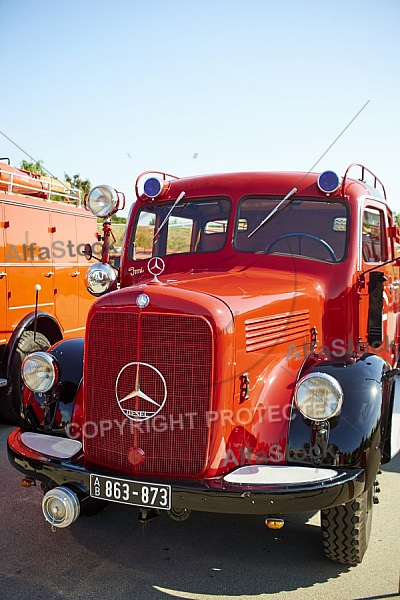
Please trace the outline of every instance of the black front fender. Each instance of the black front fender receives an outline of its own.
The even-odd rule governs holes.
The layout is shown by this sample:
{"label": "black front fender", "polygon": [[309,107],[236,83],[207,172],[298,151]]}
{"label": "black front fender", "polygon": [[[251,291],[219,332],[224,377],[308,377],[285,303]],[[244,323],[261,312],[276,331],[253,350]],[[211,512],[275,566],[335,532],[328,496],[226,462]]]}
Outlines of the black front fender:
{"label": "black front fender", "polygon": [[72,420],[72,415],[76,397],[81,384],[83,373],[83,358],[84,338],[78,338],[59,341],[46,352],[52,355],[55,359],[59,368],[59,374],[58,381],[52,390],[47,394],[34,393],[26,388],[24,395],[22,415],[22,427],[26,429],[63,434],[67,432]]}
{"label": "black front fender", "polygon": [[383,375],[388,368],[388,364],[377,355],[365,355],[357,361],[349,364],[321,363],[313,366],[307,373],[322,372],[333,376],[340,384],[343,390],[343,403],[340,413],[329,422],[329,433],[326,452],[320,462],[313,451],[311,430],[313,425],[311,421],[304,418],[294,406],[290,426],[287,459],[289,464],[310,464],[343,466],[364,468],[366,475],[366,489],[372,484],[381,461],[382,451],[381,426],[389,391]]}

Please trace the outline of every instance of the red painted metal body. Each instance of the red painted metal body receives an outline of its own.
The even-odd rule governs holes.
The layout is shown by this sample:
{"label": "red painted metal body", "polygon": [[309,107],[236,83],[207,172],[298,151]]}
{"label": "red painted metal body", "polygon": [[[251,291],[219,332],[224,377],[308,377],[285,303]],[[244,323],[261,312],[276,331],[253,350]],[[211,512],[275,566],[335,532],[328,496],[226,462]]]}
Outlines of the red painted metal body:
{"label": "red painted metal body", "polygon": [[[171,181],[167,194],[157,201],[140,196],[131,216],[127,232],[135,231],[138,212],[144,207],[175,200],[183,190],[186,202],[228,197],[232,204],[226,227],[224,246],[217,252],[198,252],[194,246],[187,252],[162,253],[166,270],[155,282],[146,267],[151,254],[142,258],[132,254],[133,238],[127,235],[121,263],[121,290],[105,296],[93,306],[88,325],[84,381],[85,421],[98,423],[109,420],[111,425],[101,439],[93,435],[85,444],[85,455],[89,463],[131,474],[208,478],[223,475],[239,464],[256,463],[285,464],[294,386],[310,353],[314,362],[354,360],[369,348],[366,285],[362,272],[372,265],[363,261],[360,247],[362,204],[383,212],[386,229],[395,224],[385,201],[372,198],[364,184],[348,179],[343,199],[339,191],[328,197],[317,188],[315,174],[282,174],[244,173],[210,176]],[[244,252],[237,248],[238,216],[243,198],[283,197],[294,186],[298,187],[296,198],[312,200],[321,204],[339,199],[347,212],[346,223],[338,233],[346,237],[343,258],[337,262],[281,253]],[[115,382],[122,367],[132,361],[152,364],[165,376],[168,393],[166,405],[156,419],[133,423],[133,436],[127,435],[122,444],[118,442],[122,425],[126,418],[115,401]],[[386,276],[383,327],[384,342],[372,350],[394,367],[397,342],[398,291],[390,287],[398,276],[398,268],[391,264],[380,268]],[[147,458],[138,468],[128,462],[127,455],[131,445],[143,448]],[[151,303],[144,309],[137,308],[135,302],[140,293],[148,294]],[[108,340],[113,340],[112,352],[97,354],[91,348],[106,347]],[[394,259],[394,245],[389,238],[385,258]],[[241,395],[242,375],[247,374],[247,399]],[[101,403],[96,402],[100,389],[107,400]],[[299,223],[300,232],[308,228],[308,223]],[[185,386],[189,371],[191,375],[191,386]]]}
{"label": "red painted metal body", "polygon": [[[400,402],[398,378],[400,271],[397,260],[400,237],[381,182],[372,174],[372,186],[351,177],[352,166],[334,192],[321,192],[318,173],[239,173],[176,179],[163,174],[161,196],[152,198],[140,193],[140,177],[136,183],[138,199],[130,212],[121,257],[118,289],[99,297],[89,311],[84,344],[68,340],[49,349],[64,376],[46,396],[25,392],[22,427],[9,437],[9,461],[26,475],[85,491],[92,496],[120,501],[119,491],[139,482],[170,486],[173,516],[192,510],[271,514],[348,506],[348,523],[352,523],[353,500],[367,497],[370,510],[378,467],[398,451],[391,427],[399,427]],[[295,399],[295,387],[319,380],[336,382],[341,395],[337,410],[320,420],[301,410]],[[81,451],[60,462],[50,448],[57,436],[82,441]],[[361,561],[367,542],[356,557],[334,556],[330,516],[325,514],[326,555],[342,562]],[[353,545],[354,531],[342,531],[343,556]],[[26,432],[40,433],[41,453]],[[148,510],[163,504],[130,501]],[[92,483],[104,477],[107,493]],[[328,388],[318,383],[318,402]],[[364,530],[367,508],[360,521]],[[362,178],[371,172],[361,166]]]}

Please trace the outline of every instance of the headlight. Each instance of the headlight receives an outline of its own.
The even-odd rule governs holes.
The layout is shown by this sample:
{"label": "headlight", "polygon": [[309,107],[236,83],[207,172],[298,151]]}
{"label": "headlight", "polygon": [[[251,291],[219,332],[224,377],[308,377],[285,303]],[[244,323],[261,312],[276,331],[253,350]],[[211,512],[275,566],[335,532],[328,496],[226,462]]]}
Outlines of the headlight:
{"label": "headlight", "polygon": [[51,355],[44,352],[35,352],[24,359],[22,366],[22,379],[27,387],[34,392],[46,393],[48,391],[57,383],[58,377],[58,367],[56,361]]}
{"label": "headlight", "polygon": [[327,374],[315,372],[308,375],[301,379],[296,386],[294,399],[298,409],[305,417],[314,421],[324,421],[337,415],[341,408],[343,399],[343,391],[338,381],[333,377]]}
{"label": "headlight", "polygon": [[115,270],[108,264],[98,263],[90,266],[85,276],[85,283],[88,290],[91,294],[97,297],[100,296],[116,287],[116,282],[117,278]]}
{"label": "headlight", "polygon": [[111,216],[118,209],[119,199],[116,190],[107,185],[103,185],[95,187],[91,190],[86,200],[86,205],[91,211],[95,215],[102,218]]}

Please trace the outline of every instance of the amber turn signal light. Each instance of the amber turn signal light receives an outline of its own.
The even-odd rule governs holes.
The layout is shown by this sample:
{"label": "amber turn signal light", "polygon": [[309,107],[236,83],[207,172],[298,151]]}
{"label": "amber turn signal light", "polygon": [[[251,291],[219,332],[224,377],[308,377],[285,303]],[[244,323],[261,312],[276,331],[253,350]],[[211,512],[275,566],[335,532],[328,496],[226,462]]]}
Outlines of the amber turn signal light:
{"label": "amber turn signal light", "polygon": [[265,521],[266,526],[270,529],[275,529],[273,530],[282,529],[284,525],[284,520],[282,519],[275,519],[267,518]]}
{"label": "amber turn signal light", "polygon": [[29,477],[24,477],[21,481],[21,485],[24,487],[30,487],[35,485],[36,484],[35,480]]}

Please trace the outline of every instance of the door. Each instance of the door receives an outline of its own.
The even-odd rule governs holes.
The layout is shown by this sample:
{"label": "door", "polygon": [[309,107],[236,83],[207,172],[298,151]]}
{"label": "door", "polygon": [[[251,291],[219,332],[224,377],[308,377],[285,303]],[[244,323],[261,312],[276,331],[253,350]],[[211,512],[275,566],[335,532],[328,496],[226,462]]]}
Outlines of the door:
{"label": "door", "polygon": [[362,215],[361,228],[361,271],[364,275],[365,286],[360,290],[360,307],[359,336],[360,342],[365,350],[379,354],[393,364],[395,349],[394,345],[396,329],[394,310],[393,279],[393,268],[389,267],[384,264],[393,258],[392,247],[388,242],[388,217],[385,208],[378,202],[371,200],[366,200]]}
{"label": "door", "polygon": [[90,264],[85,258],[82,251],[86,243],[91,243],[95,242],[96,226],[96,220],[88,213],[79,213],[77,209],[71,207],[71,212],[64,210],[51,212],[52,247],[55,270],[54,292],[55,304],[55,313],[62,326],[64,333],[67,337],[82,336],[85,330],[87,314],[90,307],[94,300],[93,296],[87,291],[84,280],[86,272]]}
{"label": "door", "polygon": [[53,287],[54,272],[51,255],[49,227],[49,212],[47,208],[14,204],[4,204],[4,219],[7,225],[5,231],[5,260],[7,275],[7,328],[12,331],[25,315],[35,310],[36,294],[38,289],[38,310],[54,314]]}
{"label": "door", "polygon": [[0,345],[7,343],[10,333],[7,329],[6,317],[7,295],[7,272],[5,260],[5,230],[7,225],[4,219],[4,213],[3,204],[0,202]]}
{"label": "door", "polygon": [[78,312],[79,308],[78,297],[78,287],[79,275],[78,262],[76,250],[77,242],[77,238],[74,213],[68,213],[52,210],[50,216],[51,224],[52,246],[52,255],[54,263],[54,290],[55,314],[63,330],[63,333],[68,336],[78,335]]}

